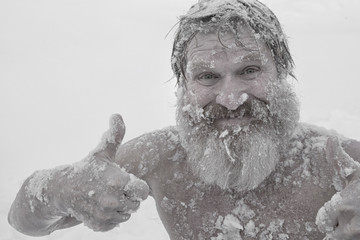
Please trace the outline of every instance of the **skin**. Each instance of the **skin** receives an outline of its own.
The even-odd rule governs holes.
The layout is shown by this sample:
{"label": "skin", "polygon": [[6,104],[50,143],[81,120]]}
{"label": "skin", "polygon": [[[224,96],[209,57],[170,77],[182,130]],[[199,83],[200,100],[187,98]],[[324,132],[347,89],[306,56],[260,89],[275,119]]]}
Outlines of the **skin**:
{"label": "skin", "polygon": [[[126,131],[120,116],[114,116],[104,144],[90,155],[83,168],[74,175],[75,168],[71,166],[53,171],[54,177],[50,178],[43,193],[49,200],[45,202],[28,194],[26,189],[31,179],[26,180],[9,213],[9,222],[20,231],[28,235],[39,236],[48,234],[55,230],[76,225],[82,222],[89,227],[97,231],[106,231],[127,220],[131,213],[148,194],[154,198],[159,215],[171,239],[323,239],[326,235],[335,239],[354,239],[359,235],[360,227],[358,223],[360,204],[359,176],[356,169],[348,176],[343,177],[339,175],[339,168],[360,159],[359,142],[343,139],[339,139],[321,131],[299,124],[296,135],[289,140],[286,153],[282,154],[276,169],[259,187],[251,191],[239,192],[205,184],[188,168],[186,150],[182,147],[176,128],[168,128],[143,135],[124,144],[120,144]],[[226,47],[220,44],[216,34],[198,34],[189,45],[187,70],[188,88],[192,103],[202,107],[214,102],[232,110],[236,109],[242,101],[232,101],[239,98],[245,93],[251,98],[267,101],[266,88],[269,83],[277,79],[276,68],[270,52],[263,43],[255,41],[250,31],[243,29],[242,41],[247,49],[233,45],[234,37],[229,33],[221,40]],[[339,190],[343,198],[326,213],[327,222],[323,223],[324,232],[319,231],[315,223],[318,210]],[[220,129],[248,125],[252,119],[221,119],[213,124]],[[335,190],[333,176],[339,176],[339,188]],[[136,176],[135,184],[131,181],[129,173]],[[100,177],[94,179],[95,170]],[[33,210],[28,203],[33,200]]]}
{"label": "skin", "polygon": [[[269,81],[277,80],[277,73],[275,63],[271,55],[262,42],[258,43],[251,32],[245,28],[242,32],[242,42],[247,48],[238,47],[234,43],[234,36],[230,32],[221,37],[221,44],[219,41],[217,33],[207,34],[199,33],[189,45],[187,57],[188,61],[187,67],[186,78],[189,79],[188,89],[191,93],[192,102],[202,108],[211,103],[215,103],[223,106],[230,110],[235,110],[243,103],[235,99],[240,99],[244,93],[247,97],[256,98],[267,103],[266,90]],[[214,124],[220,129],[238,125],[243,126],[248,125],[252,119],[245,117],[240,119],[223,119],[219,120]]]}

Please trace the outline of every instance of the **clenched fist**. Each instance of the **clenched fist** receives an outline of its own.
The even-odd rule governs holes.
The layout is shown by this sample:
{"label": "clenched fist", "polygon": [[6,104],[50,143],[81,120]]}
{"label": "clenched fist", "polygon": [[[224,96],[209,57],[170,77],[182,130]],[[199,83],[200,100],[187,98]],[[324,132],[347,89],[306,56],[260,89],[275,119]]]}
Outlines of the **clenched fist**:
{"label": "clenched fist", "polygon": [[58,189],[59,191],[53,193],[52,198],[56,209],[65,215],[70,215],[83,223],[87,226],[95,231],[107,231],[130,218],[130,214],[134,212],[139,206],[141,201],[147,198],[149,192],[149,188],[147,184],[133,175],[128,173],[113,162],[117,147],[121,144],[125,131],[125,127],[120,115],[113,115],[110,121],[110,128],[104,135],[101,143],[86,159],[63,170],[56,180],[52,184],[51,189]]}

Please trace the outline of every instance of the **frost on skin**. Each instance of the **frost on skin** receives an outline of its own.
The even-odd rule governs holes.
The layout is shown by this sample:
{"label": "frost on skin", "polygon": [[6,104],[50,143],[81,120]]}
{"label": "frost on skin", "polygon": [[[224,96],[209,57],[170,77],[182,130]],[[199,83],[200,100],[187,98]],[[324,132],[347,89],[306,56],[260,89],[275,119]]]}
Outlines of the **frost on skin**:
{"label": "frost on skin", "polygon": [[109,146],[109,144],[113,144],[115,146],[119,145],[121,143],[123,136],[125,133],[125,125],[122,118],[120,114],[115,114],[110,117],[109,124],[110,128],[103,135],[101,141],[95,149],[91,152],[90,152],[89,156],[91,156],[100,151],[105,150],[105,148]]}
{"label": "frost on skin", "polygon": [[[49,180],[52,176],[51,171],[43,170],[42,171],[38,171],[34,173],[32,177],[30,178],[29,183],[26,188],[26,193],[27,191],[28,196],[32,196],[39,200],[41,202],[45,204],[47,204],[49,200],[48,200],[47,196],[43,194],[43,191],[47,189],[47,184]],[[34,207],[32,204],[32,200],[30,203],[32,213],[33,211],[34,213]]]}
{"label": "frost on skin", "polygon": [[[159,211],[163,219],[174,218],[174,224],[170,226],[176,234],[179,239],[252,239],[257,240],[280,239],[284,240],[291,239],[323,239],[325,235],[321,234],[315,222],[317,212],[334,193],[332,175],[338,175],[342,182],[346,180],[342,178],[336,159],[332,158],[332,163],[326,158],[326,154],[330,132],[319,131],[316,127],[305,125],[299,125],[288,143],[289,147],[276,169],[258,188],[243,194],[237,194],[226,189],[222,191],[218,189],[213,193],[215,186],[200,183],[190,175],[186,175],[187,169],[178,169],[174,171],[170,169],[176,165],[164,166],[166,182],[166,188],[159,198],[160,206]],[[194,222],[198,222],[195,228],[189,229],[188,223]],[[342,151],[341,146],[337,146],[338,150]],[[155,200],[158,195],[154,194]]]}
{"label": "frost on skin", "polygon": [[[297,122],[299,118],[297,99],[285,77],[292,74],[293,63],[286,44],[286,39],[274,15],[262,4],[254,0],[202,0],[188,14],[180,19],[179,30],[174,46],[172,62],[179,86],[178,93],[177,126],[148,133],[119,146],[125,129],[120,115],[114,115],[110,122],[110,129],[105,133],[99,146],[83,161],[75,164],[58,173],[40,172],[31,179],[26,192],[37,205],[30,205],[33,219],[42,215],[36,206],[46,208],[54,197],[54,211],[45,216],[70,216],[96,231],[110,230],[119,223],[127,220],[149,193],[155,199],[158,212],[172,240],[203,239],[222,240],[245,239],[249,240],[290,239],[312,240],[321,239],[325,236],[321,231],[332,231],[331,224],[326,222],[326,218],[340,200],[337,191],[346,190],[348,178],[360,167],[344,150],[342,146],[344,139],[330,137],[335,135]],[[199,68],[206,68],[211,73],[200,82],[196,74]],[[62,189],[48,196],[43,193],[50,189]],[[214,85],[219,79],[226,80],[224,84]],[[58,178],[64,181],[51,181]],[[203,80],[210,78],[210,83]]]}
{"label": "frost on skin", "polygon": [[339,192],[332,197],[330,201],[329,201],[321,208],[319,210],[316,217],[316,224],[319,230],[324,233],[333,232],[334,228],[333,222],[329,222],[330,219],[329,216],[330,211],[331,213],[336,211],[336,207],[338,206],[342,199],[342,198]]}
{"label": "frost on skin", "polygon": [[229,98],[226,100],[228,100],[230,104],[236,106],[240,106],[246,102],[248,100],[249,96],[248,94],[244,93],[241,94],[240,97],[237,97],[232,93],[229,95],[221,93],[218,97],[220,102],[225,100],[225,98]]}
{"label": "frost on skin", "polygon": [[[19,193],[17,198],[22,199],[14,202],[9,215],[9,222],[20,231],[35,236],[39,236],[50,233],[58,228],[73,226],[82,223],[95,231],[108,231],[120,223],[128,220],[131,214],[137,210],[141,201],[147,198],[149,191],[147,183],[128,173],[114,162],[116,150],[121,143],[125,130],[121,115],[113,115],[110,120],[110,128],[104,135],[101,142],[96,149],[89,154],[84,160],[73,164],[52,169],[39,171],[33,174],[23,185],[24,191]],[[16,211],[20,212],[11,216],[11,213]]]}
{"label": "frost on skin", "polygon": [[49,204],[49,200],[48,196],[44,193],[48,190],[48,183],[53,177],[54,173],[55,173],[62,170],[66,168],[66,166],[62,166],[51,170],[44,170],[36,171],[30,178],[28,184],[25,188],[26,193],[30,200],[29,199],[29,204],[32,212],[34,212],[34,204],[35,204],[32,199],[35,198],[41,202],[41,203],[46,205]]}
{"label": "frost on skin", "polygon": [[348,177],[350,176],[356,171],[360,169],[360,163],[357,162],[352,159],[344,150],[341,146],[339,139],[336,137],[330,137],[327,142],[326,149],[327,147],[327,159],[329,162],[333,162],[335,166],[333,166],[337,169],[338,175],[334,176],[333,180],[335,188],[339,191],[343,189],[347,183],[348,181]]}
{"label": "frost on skin", "polygon": [[124,189],[125,192],[131,192],[131,194],[129,197],[133,200],[138,201],[142,201],[146,199],[149,191],[149,188],[145,181],[142,180],[136,177],[132,174],[130,174],[130,180],[126,185]]}

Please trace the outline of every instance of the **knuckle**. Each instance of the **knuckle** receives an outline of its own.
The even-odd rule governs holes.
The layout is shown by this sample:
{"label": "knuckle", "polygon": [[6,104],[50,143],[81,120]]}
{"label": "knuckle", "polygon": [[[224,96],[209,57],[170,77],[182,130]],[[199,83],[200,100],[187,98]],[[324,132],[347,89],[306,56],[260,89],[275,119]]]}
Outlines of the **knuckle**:
{"label": "knuckle", "polygon": [[115,188],[124,188],[129,181],[130,181],[130,177],[127,173],[116,167],[111,167],[107,173],[106,173],[108,177],[107,182],[106,184],[110,187]]}
{"label": "knuckle", "polygon": [[99,202],[102,209],[105,210],[112,210],[116,209],[120,206],[121,202],[117,198],[113,196],[107,196],[109,195],[102,197]]}
{"label": "knuckle", "polygon": [[132,214],[126,213],[119,213],[117,218],[115,219],[119,222],[118,223],[124,222],[130,219],[131,215]]}
{"label": "knuckle", "polygon": [[344,232],[350,237],[358,239],[359,236],[360,238],[360,223],[356,221],[357,222],[353,221],[344,228]]}
{"label": "knuckle", "polygon": [[131,213],[138,209],[140,205],[140,202],[138,201],[134,201],[127,199],[123,201],[125,202],[124,203],[122,207],[121,206],[121,211],[127,213]]}
{"label": "knuckle", "polygon": [[93,217],[94,222],[101,223],[105,223],[110,218],[109,214],[105,213],[106,212],[100,209],[97,209]]}
{"label": "knuckle", "polygon": [[118,223],[106,222],[101,222],[93,220],[84,224],[93,230],[93,231],[98,232],[103,232],[108,231],[112,229],[118,225]]}
{"label": "knuckle", "polygon": [[124,190],[127,197],[131,199],[141,200],[145,200],[148,196],[150,191],[148,186],[143,180],[137,179],[132,181],[128,184],[127,184]]}

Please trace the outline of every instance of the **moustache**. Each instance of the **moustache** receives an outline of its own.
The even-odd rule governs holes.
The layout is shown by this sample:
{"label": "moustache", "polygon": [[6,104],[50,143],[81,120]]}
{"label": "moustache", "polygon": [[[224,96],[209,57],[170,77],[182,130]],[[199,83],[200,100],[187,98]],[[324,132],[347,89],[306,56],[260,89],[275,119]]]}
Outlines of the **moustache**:
{"label": "moustache", "polygon": [[212,123],[219,119],[230,118],[238,118],[249,117],[260,120],[263,120],[270,115],[268,103],[262,100],[255,98],[250,98],[242,104],[235,110],[230,110],[223,106],[216,103],[212,102],[206,105],[203,109],[203,117],[207,122]]}

